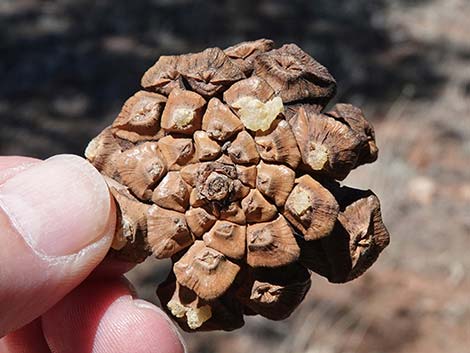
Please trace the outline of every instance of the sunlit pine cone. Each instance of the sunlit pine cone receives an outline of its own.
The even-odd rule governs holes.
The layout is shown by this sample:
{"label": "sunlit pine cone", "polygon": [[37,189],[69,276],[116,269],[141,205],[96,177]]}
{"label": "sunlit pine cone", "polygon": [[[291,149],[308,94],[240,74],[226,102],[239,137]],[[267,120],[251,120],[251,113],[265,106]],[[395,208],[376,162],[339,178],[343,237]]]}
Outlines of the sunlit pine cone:
{"label": "sunlit pine cone", "polygon": [[336,82],[325,68],[293,43],[274,50],[272,41],[263,39],[244,43],[225,49],[211,48],[200,53],[175,56],[162,56],[144,75],[141,82],[143,89],[127,100],[116,120],[89,144],[85,155],[106,177],[119,209],[119,224],[110,255],[130,262],[141,262],[149,255],[173,260],[173,270],[166,281],[159,286],[158,295],[165,309],[186,330],[233,330],[243,325],[243,315],[257,314],[276,320],[287,318],[303,299],[310,286],[310,269],[324,276],[332,282],[345,282],[357,277],[369,268],[389,242],[389,235],[382,221],[378,199],[373,193],[340,186],[335,180],[342,180],[357,166],[375,161],[377,153],[373,128],[358,109],[348,104],[338,104],[325,114],[321,112],[336,91]]}

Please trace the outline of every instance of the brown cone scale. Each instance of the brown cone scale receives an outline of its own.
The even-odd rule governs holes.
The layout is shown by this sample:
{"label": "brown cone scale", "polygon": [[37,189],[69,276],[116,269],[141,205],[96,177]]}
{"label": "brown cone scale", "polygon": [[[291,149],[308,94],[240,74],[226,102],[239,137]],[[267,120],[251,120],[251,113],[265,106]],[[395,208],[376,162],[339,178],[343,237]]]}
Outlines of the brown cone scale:
{"label": "brown cone scale", "polygon": [[89,143],[85,155],[105,177],[118,208],[118,221],[115,238],[109,255],[128,262],[142,262],[148,256],[173,259],[173,270],[157,292],[163,307],[184,330],[232,330],[243,326],[243,315],[258,314],[273,320],[281,320],[289,316],[302,301],[311,285],[310,270],[326,277],[332,282],[346,282],[359,276],[372,265],[389,242],[389,235],[382,221],[378,198],[371,192],[337,186],[335,180],[343,180],[353,168],[377,160],[378,151],[373,128],[358,108],[348,104],[337,104],[328,112],[321,111],[336,92],[336,82],[327,69],[294,44],[287,44],[276,50],[273,41],[262,39],[235,45],[226,49],[210,48],[198,53],[160,57],[141,79],[142,89],[128,99],[114,122]]}

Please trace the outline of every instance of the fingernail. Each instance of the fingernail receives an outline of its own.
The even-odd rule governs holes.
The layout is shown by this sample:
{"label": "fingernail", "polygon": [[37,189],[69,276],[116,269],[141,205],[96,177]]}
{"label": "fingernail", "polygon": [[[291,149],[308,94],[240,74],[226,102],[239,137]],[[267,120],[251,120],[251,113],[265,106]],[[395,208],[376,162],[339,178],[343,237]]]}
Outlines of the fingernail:
{"label": "fingernail", "polygon": [[16,175],[32,166],[39,162],[25,162],[20,164],[13,167],[8,168],[0,170],[0,185],[7,181],[9,179]]}
{"label": "fingernail", "polygon": [[0,156],[0,184],[2,184],[10,178],[35,164],[36,164],[42,161],[40,160],[28,157],[18,156]]}
{"label": "fingernail", "polygon": [[98,171],[85,160],[77,156],[69,155],[59,155],[48,159],[29,168],[6,181],[0,188],[0,205],[18,232],[34,250],[48,256],[60,256],[74,254],[102,237],[107,226],[110,210],[110,198],[107,186]]}
{"label": "fingernail", "polygon": [[187,352],[186,344],[179,331],[171,320],[161,309],[154,305],[144,300],[140,299],[134,299],[132,303],[140,309],[144,309],[152,311],[161,317],[168,325],[167,326],[173,335],[174,340],[178,342],[181,346],[181,351],[185,353]]}

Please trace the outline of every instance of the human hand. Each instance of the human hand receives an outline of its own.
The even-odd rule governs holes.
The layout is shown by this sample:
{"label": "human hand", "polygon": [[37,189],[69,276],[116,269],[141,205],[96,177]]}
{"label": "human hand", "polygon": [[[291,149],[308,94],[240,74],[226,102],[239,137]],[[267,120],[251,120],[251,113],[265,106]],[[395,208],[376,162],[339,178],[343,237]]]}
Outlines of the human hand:
{"label": "human hand", "polygon": [[22,157],[0,157],[0,338],[0,353],[37,353],[64,352],[83,353],[146,352],[179,353],[184,351],[176,329],[159,308],[147,302],[133,298],[132,292],[122,274],[130,267],[107,260],[102,262],[111,244],[115,225],[115,207],[103,178],[91,165],[80,157],[69,155],[59,155],[44,161]]}

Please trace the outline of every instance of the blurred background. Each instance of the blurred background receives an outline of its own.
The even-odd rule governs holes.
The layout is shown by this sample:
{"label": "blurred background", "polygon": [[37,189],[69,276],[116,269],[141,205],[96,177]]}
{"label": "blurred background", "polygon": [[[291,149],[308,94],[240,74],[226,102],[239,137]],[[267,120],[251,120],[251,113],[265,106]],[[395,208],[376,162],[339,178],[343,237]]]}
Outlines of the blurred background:
{"label": "blurred background", "polygon": [[[248,318],[244,328],[235,332],[185,335],[189,351],[196,353],[236,352],[281,353],[400,353],[469,352],[470,342],[470,22],[470,0],[298,0],[282,1],[220,0],[216,1],[156,0],[129,1],[125,0],[0,0],[0,155],[20,154],[44,158],[57,153],[73,153],[82,155],[87,142],[114,119],[125,99],[138,90],[141,75],[160,55],[198,51],[210,46],[226,47],[240,41],[267,37],[280,44],[295,42],[328,68],[338,82],[339,91],[335,100],[359,105],[375,126],[380,153],[378,162],[355,170],[345,181],[347,185],[372,189],[380,197],[385,221],[393,240],[375,266],[363,277],[345,285],[332,285],[314,275],[312,289],[301,307],[285,322],[273,322],[260,318]],[[141,296],[156,302],[154,291],[157,282],[166,276],[167,264],[150,260],[129,274]]]}

